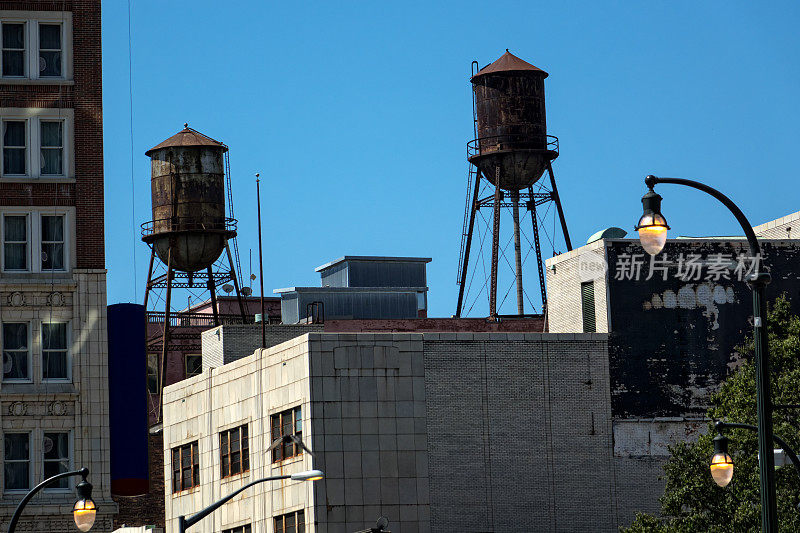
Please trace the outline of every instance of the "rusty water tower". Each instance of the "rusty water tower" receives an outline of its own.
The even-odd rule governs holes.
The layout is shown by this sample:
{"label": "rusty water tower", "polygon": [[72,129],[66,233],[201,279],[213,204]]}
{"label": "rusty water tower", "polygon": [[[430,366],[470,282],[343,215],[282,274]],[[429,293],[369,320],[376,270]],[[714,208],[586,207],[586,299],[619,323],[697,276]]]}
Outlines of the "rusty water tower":
{"label": "rusty water tower", "polygon": [[[236,219],[226,217],[226,199],[232,212],[229,168],[226,145],[184,125],[184,129],[144,153],[151,158],[152,220],[142,225],[142,239],[152,249],[144,303],[146,309],[152,292],[158,290],[162,292],[155,300],[155,306],[164,301],[165,307],[163,312],[148,310],[148,321],[163,321],[163,334],[148,339],[148,351],[161,351],[161,371],[159,375],[159,390],[163,389],[168,349],[172,339],[171,324],[176,319],[190,322],[198,319],[179,313],[172,315],[172,293],[175,288],[207,290],[210,294],[214,325],[219,325],[219,313],[216,296],[217,288],[229,282],[234,284],[243,322],[245,315],[237,273],[238,252],[233,256],[228,242],[236,238]],[[167,273],[153,277],[156,256],[163,264]]]}
{"label": "rusty water tower", "polygon": [[[543,309],[546,305],[546,297],[537,208],[548,202],[555,202],[567,250],[572,249],[562,206],[557,190],[551,163],[559,155],[557,138],[547,134],[544,83],[547,73],[506,51],[498,60],[480,69],[474,61],[471,79],[473,94],[474,139],[468,143],[468,159],[471,163],[458,274],[459,293],[456,316],[461,316],[476,213],[483,207],[491,211],[491,265],[489,285],[489,314],[497,318],[497,294],[500,233],[500,216],[502,208],[511,208],[515,249],[514,271],[517,296],[517,316],[524,316],[524,305],[522,275],[522,245],[520,237],[520,201],[525,201],[524,206],[531,215],[534,248],[536,253]],[[549,175],[549,185],[534,191],[534,187],[546,170]],[[492,190],[490,194],[481,198],[482,186],[481,179],[487,180]]]}

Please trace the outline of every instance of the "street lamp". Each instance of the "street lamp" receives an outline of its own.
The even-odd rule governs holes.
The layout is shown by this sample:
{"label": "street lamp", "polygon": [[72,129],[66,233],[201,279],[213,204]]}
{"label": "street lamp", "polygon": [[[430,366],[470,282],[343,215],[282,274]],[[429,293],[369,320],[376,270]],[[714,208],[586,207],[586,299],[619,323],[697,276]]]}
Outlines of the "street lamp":
{"label": "street lamp", "polygon": [[[323,472],[319,470],[309,470],[292,474],[267,477],[251,482],[188,518],[183,515],[178,517],[178,533],[184,533],[187,529],[201,520],[248,488],[264,482],[283,479],[290,479],[300,481],[317,481],[324,478]],[[315,457],[313,453],[303,442],[301,438],[295,435],[284,434],[274,440],[270,446],[266,451],[267,455],[271,454],[272,450],[283,444],[294,443],[298,445],[311,456]]]}
{"label": "street lamp", "polygon": [[[756,378],[760,485],[762,529],[763,533],[777,533],[778,529],[774,471],[772,407],[767,336],[765,289],[770,280],[770,274],[756,271],[748,280],[753,292],[754,326],[754,347]],[[717,190],[696,181],[684,179],[659,177],[648,175],[644,180],[649,190],[642,199],[644,211],[636,227],[639,232],[641,243],[647,252],[654,255],[662,250],[666,241],[666,233],[669,228],[661,212],[661,198],[654,190],[654,186],[659,183],[683,185],[705,192],[718,200],[730,210],[740,224],[744,232],[754,261],[760,261],[760,247],[752,226],[738,207],[728,198]]]}
{"label": "street lamp", "polygon": [[[712,476],[715,482],[721,487],[727,486],[731,480],[733,475],[733,462],[728,452],[728,439],[723,435],[723,431],[727,429],[746,429],[754,432],[758,432],[758,427],[750,424],[732,423],[717,421],[714,426],[717,431],[717,435],[714,439],[714,447],[715,453],[712,459],[710,467]],[[773,439],[782,449],[792,462],[795,468],[796,473],[800,478],[800,460],[795,452],[780,436],[773,434]],[[800,511],[800,504],[797,509]]]}
{"label": "street lamp", "polygon": [[178,517],[178,533],[184,533],[190,527],[204,518],[220,507],[245,490],[250,487],[264,482],[283,479],[288,479],[304,481],[315,481],[323,479],[324,475],[322,471],[318,470],[310,470],[293,474],[274,476],[263,478],[244,485],[244,486],[188,518],[182,515]]}
{"label": "street lamp", "polygon": [[36,493],[60,479],[73,476],[82,476],[82,481],[75,487],[79,497],[73,508],[73,518],[78,529],[83,532],[89,531],[95,522],[97,507],[91,496],[92,490],[92,486],[86,479],[89,473],[88,468],[81,468],[80,470],[65,472],[58,474],[47,479],[35,487],[23,497],[16,509],[9,524],[7,533],[13,533],[19,520],[23,510]]}

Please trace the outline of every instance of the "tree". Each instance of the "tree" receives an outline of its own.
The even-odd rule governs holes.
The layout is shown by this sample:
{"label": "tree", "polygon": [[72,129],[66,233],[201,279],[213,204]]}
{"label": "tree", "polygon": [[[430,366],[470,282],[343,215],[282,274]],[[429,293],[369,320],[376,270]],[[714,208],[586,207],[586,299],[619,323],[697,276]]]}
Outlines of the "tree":
{"label": "tree", "polygon": [[[682,442],[670,447],[670,456],[664,468],[666,485],[664,495],[660,498],[661,510],[660,517],[639,513],[630,527],[621,529],[627,533],[655,532],[659,533],[732,532],[758,531],[760,527],[760,507],[757,433],[741,429],[725,431],[730,441],[730,452],[734,462],[733,481],[725,488],[720,488],[713,481],[708,467],[713,453],[713,438],[716,434],[711,423],[708,432],[693,443]],[[773,400],[775,404],[800,405],[800,318],[792,313],[789,301],[781,295],[768,312],[768,324]],[[752,358],[747,358],[710,398],[709,418],[757,425],[755,371]],[[797,509],[800,481],[793,465],[789,465],[776,470],[777,503],[780,531],[800,531],[800,514]],[[774,432],[785,440],[796,451],[800,451],[800,409],[781,409],[774,412]],[[751,336],[738,351],[744,354],[753,354],[753,340]]]}

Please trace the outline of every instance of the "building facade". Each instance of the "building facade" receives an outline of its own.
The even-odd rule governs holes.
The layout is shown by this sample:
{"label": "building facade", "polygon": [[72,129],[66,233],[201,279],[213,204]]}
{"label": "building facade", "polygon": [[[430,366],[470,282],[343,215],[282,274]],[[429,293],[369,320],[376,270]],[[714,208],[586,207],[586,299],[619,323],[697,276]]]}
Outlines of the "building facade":
{"label": "building facade", "polygon": [[[477,333],[309,333],[217,368],[206,368],[202,374],[168,387],[165,392],[164,453],[166,532],[175,531],[179,515],[190,515],[255,479],[316,468],[326,472],[323,482],[281,481],[254,486],[195,526],[196,531],[308,532],[349,533],[371,527],[379,516],[387,516],[392,532],[465,531],[616,531],[619,520],[611,437],[606,334]],[[316,457],[291,445],[268,449],[285,432],[301,437]]]}
{"label": "building facade", "polygon": [[[0,322],[3,356],[3,377],[0,386],[0,424],[3,434],[3,467],[0,522],[7,522],[22,496],[33,486],[56,473],[86,467],[100,509],[94,530],[110,531],[116,506],[110,497],[106,325],[106,277],[104,249],[101,37],[100,0],[66,0],[62,1],[0,1],[0,108],[2,160],[0,171]],[[28,531],[74,531],[71,509],[76,499],[73,478],[50,488],[28,506],[20,527]]]}

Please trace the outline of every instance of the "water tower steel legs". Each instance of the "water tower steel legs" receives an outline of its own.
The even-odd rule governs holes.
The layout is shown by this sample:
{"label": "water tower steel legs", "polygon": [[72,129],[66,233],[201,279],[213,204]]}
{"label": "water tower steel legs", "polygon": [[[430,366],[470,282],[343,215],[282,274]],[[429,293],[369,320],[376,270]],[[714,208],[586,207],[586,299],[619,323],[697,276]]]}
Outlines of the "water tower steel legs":
{"label": "water tower steel legs", "polygon": [[500,211],[500,202],[502,193],[499,186],[501,169],[497,165],[495,175],[495,184],[493,208],[493,223],[492,234],[491,265],[489,301],[489,309],[490,317],[494,318],[497,314],[497,283],[498,271],[499,249]]}
{"label": "water tower steel legs", "polygon": [[170,319],[171,301],[172,283],[174,272],[171,265],[172,261],[172,250],[173,246],[171,245],[168,252],[167,271],[167,280],[166,297],[162,345],[161,370],[159,374],[159,396],[157,416],[156,421],[161,423],[163,414],[163,393],[166,382],[167,360],[167,355],[170,337]]}
{"label": "water tower steel legs", "polygon": [[529,193],[530,199],[528,203],[528,210],[530,211],[532,222],[533,238],[537,260],[538,273],[539,277],[542,301],[542,311],[546,312],[547,301],[545,277],[543,270],[543,260],[539,236],[537,212],[535,200],[532,185],[529,189]]}
{"label": "water tower steel legs", "polygon": [[[244,305],[242,300],[240,287],[238,282],[237,273],[236,273],[232,256],[227,240],[225,246],[230,268],[230,276],[233,282],[237,297],[239,307],[243,324],[246,324],[246,314]],[[263,321],[263,315],[262,318]]]}
{"label": "water tower steel legs", "polygon": [[549,174],[551,186],[551,195],[553,200],[556,204],[557,209],[567,249],[567,251],[571,251],[572,249],[571,241],[569,235],[564,213],[556,185],[551,163],[548,160],[547,169]]}
{"label": "water tower steel legs", "polygon": [[513,227],[515,251],[515,264],[517,301],[518,315],[524,315],[523,287],[522,273],[521,252],[520,232],[519,213],[519,192],[514,190],[511,194],[512,207]]}
{"label": "water tower steel legs", "polygon": [[480,189],[481,172],[477,169],[476,174],[474,191],[470,205],[470,214],[468,230],[465,246],[459,286],[459,291],[457,309],[455,317],[460,319],[462,310],[464,293],[465,289],[469,259],[475,219],[475,215],[478,209],[478,196]]}
{"label": "water tower steel legs", "polygon": [[[218,306],[215,291],[215,284],[212,269],[210,265],[207,269],[208,276],[207,285],[207,289],[209,290],[212,307],[213,318],[215,326],[220,326]],[[187,311],[189,310],[187,307]]]}

